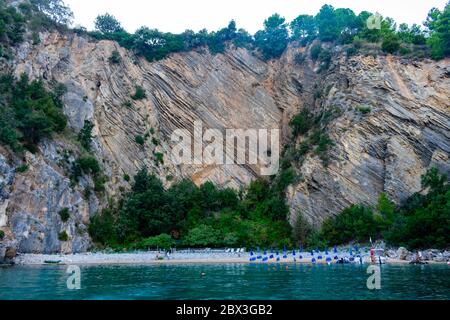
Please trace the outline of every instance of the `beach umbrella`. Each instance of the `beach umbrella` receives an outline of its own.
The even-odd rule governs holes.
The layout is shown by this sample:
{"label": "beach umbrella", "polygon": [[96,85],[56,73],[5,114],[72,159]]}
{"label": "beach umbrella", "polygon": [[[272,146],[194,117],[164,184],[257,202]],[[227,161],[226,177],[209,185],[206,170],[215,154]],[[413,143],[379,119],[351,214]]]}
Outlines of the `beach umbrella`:
{"label": "beach umbrella", "polygon": [[331,262],[332,261],[331,257],[327,257],[326,260],[326,262]]}
{"label": "beach umbrella", "polygon": [[258,254],[260,251],[260,249],[257,245],[256,250]]}
{"label": "beach umbrella", "polygon": [[328,255],[328,248],[326,248],[325,251],[325,255]]}
{"label": "beach umbrella", "polygon": [[280,249],[276,248],[276,253],[277,257],[279,254],[279,250]]}
{"label": "beach umbrella", "polygon": [[320,255],[318,256],[318,260],[322,260],[323,257]]}
{"label": "beach umbrella", "polygon": [[286,245],[285,244],[283,251],[285,254],[287,251]]}
{"label": "beach umbrella", "polygon": [[311,256],[314,256],[314,252],[315,251],[311,250]]}
{"label": "beach umbrella", "polygon": [[254,254],[252,250],[250,253],[250,256],[253,256]]}
{"label": "beach umbrella", "polygon": [[316,259],[314,258],[313,257],[311,261],[313,264],[316,263]]}
{"label": "beach umbrella", "polygon": [[295,256],[296,255],[296,251],[294,250],[293,249],[292,255]]}
{"label": "beach umbrella", "polygon": [[337,253],[337,248],[335,244],[334,249],[334,253]]}
{"label": "beach umbrella", "polygon": [[319,248],[320,247],[316,246],[316,253],[319,253]]}
{"label": "beach umbrella", "polygon": [[303,247],[301,244],[299,248],[299,253],[303,253]]}
{"label": "beach umbrella", "polygon": [[359,246],[357,245],[355,245],[355,250],[358,254],[359,250]]}
{"label": "beach umbrella", "polygon": [[349,252],[351,257],[352,255],[353,257],[353,251],[351,246]]}
{"label": "beach umbrella", "polygon": [[268,250],[264,249],[264,255],[267,255],[267,251]]}

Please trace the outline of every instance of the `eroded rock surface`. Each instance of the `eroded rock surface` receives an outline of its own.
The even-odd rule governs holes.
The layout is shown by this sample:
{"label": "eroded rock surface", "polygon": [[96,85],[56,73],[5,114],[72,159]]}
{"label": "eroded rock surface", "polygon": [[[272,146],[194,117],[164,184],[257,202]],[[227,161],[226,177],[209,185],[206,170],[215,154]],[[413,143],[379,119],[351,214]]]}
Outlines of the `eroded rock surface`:
{"label": "eroded rock surface", "polygon": [[[94,124],[93,152],[100,161],[108,179],[105,195],[83,196],[83,190],[89,182],[81,180],[78,186],[71,185],[64,163],[64,151],[72,151],[72,162],[79,149],[72,137],[62,136],[43,143],[36,155],[27,154],[28,172],[17,174],[14,169],[21,164],[2,149],[0,160],[0,228],[5,231],[8,241],[16,241],[20,252],[85,252],[91,244],[86,229],[90,217],[107,204],[107,197],[117,199],[129,186],[123,175],[133,175],[144,166],[156,174],[169,186],[171,179],[192,178],[198,185],[210,180],[222,186],[241,187],[257,177],[257,166],[196,166],[190,165],[176,166],[170,161],[171,133],[177,129],[193,130],[194,121],[201,120],[205,129],[281,129],[283,145],[293,140],[288,125],[290,118],[302,108],[338,108],[341,114],[328,125],[328,132],[334,143],[330,153],[331,162],[326,169],[317,157],[310,155],[297,169],[303,178],[287,190],[292,222],[299,211],[316,225],[353,203],[375,204],[380,192],[385,192],[398,204],[420,189],[420,177],[432,164],[444,171],[450,171],[450,98],[449,61],[404,62],[398,57],[371,57],[356,56],[349,59],[337,50],[330,71],[320,74],[316,72],[318,66],[308,59],[302,66],[293,62],[295,53],[306,49],[290,47],[280,60],[265,62],[245,49],[229,48],[225,54],[212,55],[205,50],[174,54],[162,61],[151,63],[134,55],[111,41],[94,42],[73,34],[66,35],[41,33],[40,45],[23,44],[18,50],[14,67],[14,74],[27,73],[31,78],[41,77],[47,81],[55,80],[65,84],[69,90],[64,97],[64,111],[74,132],[79,132],[87,119]],[[145,89],[147,98],[137,101],[131,99],[137,85]],[[61,222],[58,211],[68,207],[72,216],[67,223]],[[119,64],[110,63],[108,59],[116,49],[122,58]],[[57,235],[64,230],[70,241],[60,242]],[[137,135],[147,138],[143,147],[134,141]],[[362,106],[370,107],[370,113],[364,115],[357,109]],[[164,156],[164,165],[156,161],[158,152]],[[320,100],[313,98],[318,90],[324,92]]]}

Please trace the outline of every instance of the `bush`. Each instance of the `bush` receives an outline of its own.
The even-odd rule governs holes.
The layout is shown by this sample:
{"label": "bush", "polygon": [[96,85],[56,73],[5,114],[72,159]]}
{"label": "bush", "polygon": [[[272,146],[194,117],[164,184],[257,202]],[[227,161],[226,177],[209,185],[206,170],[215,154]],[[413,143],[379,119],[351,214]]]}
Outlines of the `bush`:
{"label": "bush", "polygon": [[372,110],[370,106],[362,105],[357,108],[358,111],[364,115],[369,114]]}
{"label": "bush", "polygon": [[104,192],[105,190],[106,177],[98,174],[94,176],[94,191],[97,192]]}
{"label": "bush", "polygon": [[39,142],[43,138],[51,138],[53,133],[63,131],[67,124],[67,120],[62,111],[62,105],[61,98],[65,91],[63,86],[59,85],[55,86],[53,92],[48,91],[41,80],[36,80],[29,82],[28,77],[23,74],[19,80],[14,79],[11,75],[2,75],[0,78],[0,98],[3,102],[3,106],[0,110],[0,140],[4,143],[8,144],[13,150],[18,150],[20,146],[19,142],[31,151],[35,151]]}
{"label": "bush", "polygon": [[315,61],[318,59],[322,51],[322,47],[321,44],[317,43],[313,45],[310,50],[310,55],[312,60]]}
{"label": "bush", "polygon": [[175,246],[175,241],[170,235],[166,234],[161,234],[161,235],[144,239],[137,244],[135,248],[142,249],[159,249],[168,250]]}
{"label": "bush", "polygon": [[139,86],[136,86],[135,88],[135,92],[133,96],[131,98],[134,100],[141,100],[146,98],[146,93],[143,87]]}
{"label": "bush", "polygon": [[4,239],[5,238],[5,234],[3,230],[0,230],[0,241]]}
{"label": "bush", "polygon": [[392,54],[397,52],[400,48],[400,42],[398,38],[395,34],[391,34],[393,35],[389,35],[384,38],[382,44],[382,48],[383,52],[390,53]]}
{"label": "bush", "polygon": [[120,53],[116,50],[114,50],[108,60],[109,60],[110,63],[115,64],[119,64],[121,62],[121,58]]}
{"label": "bush", "polygon": [[58,236],[59,241],[63,242],[67,242],[69,239],[69,237],[66,231],[63,231],[59,233]]}
{"label": "bush", "polygon": [[145,144],[145,140],[143,136],[139,135],[135,137],[135,142],[140,145],[143,146]]}
{"label": "bush", "polygon": [[156,164],[159,164],[164,165],[164,155],[161,153],[157,152],[156,154],[155,152],[155,158]]}
{"label": "bush", "polygon": [[374,217],[374,214],[372,210],[363,206],[356,206],[356,205],[346,209],[336,217],[327,219],[322,226],[321,235],[324,240],[331,245],[344,244],[354,240],[362,242],[366,242],[371,237],[375,240],[379,235]]}
{"label": "bush", "polygon": [[97,243],[108,244],[112,244],[116,242],[116,231],[115,226],[116,222],[113,216],[114,214],[111,209],[106,209],[100,214],[98,213],[92,217],[91,217],[88,229],[89,234],[93,241]]}
{"label": "bush", "polygon": [[20,165],[19,167],[17,167],[16,171],[19,173],[24,173],[28,171],[29,170],[29,166],[25,164]]}
{"label": "bush", "polygon": [[100,165],[96,158],[92,156],[86,156],[78,159],[76,163],[84,174],[93,174],[95,175],[100,173],[101,169]]}
{"label": "bush", "polygon": [[311,235],[313,231],[313,229],[309,222],[308,222],[300,212],[299,214],[298,212],[296,221],[293,229],[294,237],[299,243],[303,244],[307,244],[308,240],[308,239]]}
{"label": "bush", "polygon": [[207,225],[202,225],[190,230],[184,241],[185,246],[193,247],[197,247],[218,246],[220,243],[221,236],[219,232],[212,227]]}
{"label": "bush", "polygon": [[83,128],[81,129],[79,134],[78,135],[78,139],[85,150],[90,151],[91,149],[92,135],[92,131],[94,127],[94,126],[90,121],[86,120],[85,120]]}
{"label": "bush", "polygon": [[59,215],[61,219],[61,221],[66,222],[69,220],[70,216],[69,208],[65,208],[60,211],[59,210]]}
{"label": "bush", "polygon": [[312,127],[314,123],[314,117],[310,112],[308,109],[304,108],[298,115],[294,116],[290,122],[290,125],[293,131],[294,136],[303,135],[309,132],[309,131]]}

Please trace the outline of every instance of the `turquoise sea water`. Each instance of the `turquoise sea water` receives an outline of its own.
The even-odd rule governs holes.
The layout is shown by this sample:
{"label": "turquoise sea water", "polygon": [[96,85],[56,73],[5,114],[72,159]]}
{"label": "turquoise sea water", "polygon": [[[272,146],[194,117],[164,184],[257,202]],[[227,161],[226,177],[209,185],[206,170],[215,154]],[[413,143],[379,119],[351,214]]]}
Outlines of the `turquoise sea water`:
{"label": "turquoise sea water", "polygon": [[367,266],[353,265],[301,265],[226,264],[222,265],[158,265],[136,266],[81,266],[81,290],[68,290],[66,283],[68,276],[66,266],[52,266],[0,268],[0,299],[113,299],[286,299],[290,300],[331,299],[450,299],[450,267],[445,265],[433,266],[401,266],[385,265],[381,267],[381,289],[372,291],[367,289]]}

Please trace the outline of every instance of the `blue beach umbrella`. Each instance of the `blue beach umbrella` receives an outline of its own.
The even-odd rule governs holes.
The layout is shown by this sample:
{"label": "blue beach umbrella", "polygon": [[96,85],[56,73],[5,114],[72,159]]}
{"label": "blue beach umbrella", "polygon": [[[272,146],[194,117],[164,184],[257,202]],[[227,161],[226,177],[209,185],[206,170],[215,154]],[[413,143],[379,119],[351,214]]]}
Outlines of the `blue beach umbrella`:
{"label": "blue beach umbrella", "polygon": [[297,251],[293,250],[292,255],[295,256],[296,256],[296,252]]}
{"label": "blue beach umbrella", "polygon": [[331,262],[332,261],[331,257],[327,257],[326,260],[326,262]]}
{"label": "blue beach umbrella", "polygon": [[318,260],[322,260],[323,258],[320,254],[318,257]]}
{"label": "blue beach umbrella", "polygon": [[313,257],[311,261],[314,265],[316,263],[316,259],[314,258]]}
{"label": "blue beach umbrella", "polygon": [[280,257],[278,255],[276,261],[279,262],[280,261]]}
{"label": "blue beach umbrella", "polygon": [[325,255],[328,255],[328,248],[326,248],[325,251]]}
{"label": "blue beach umbrella", "polygon": [[319,253],[319,248],[320,247],[316,246],[316,253]]}
{"label": "blue beach umbrella", "polygon": [[315,251],[311,250],[311,256],[314,256],[314,252]]}
{"label": "blue beach umbrella", "polygon": [[303,247],[301,244],[299,248],[299,253],[303,253]]}
{"label": "blue beach umbrella", "polygon": [[286,253],[287,251],[286,244],[283,249],[283,252]]}
{"label": "blue beach umbrella", "polygon": [[337,255],[336,257],[335,255],[334,260],[338,260],[339,259]]}
{"label": "blue beach umbrella", "polygon": [[268,250],[264,249],[264,255],[267,255],[267,251]]}
{"label": "blue beach umbrella", "polygon": [[279,254],[279,250],[280,249],[276,248],[276,253],[277,257]]}
{"label": "blue beach umbrella", "polygon": [[335,254],[337,253],[337,249],[336,245],[335,245],[333,250]]}
{"label": "blue beach umbrella", "polygon": [[353,250],[351,246],[349,252],[351,257],[352,255],[353,257]]}

